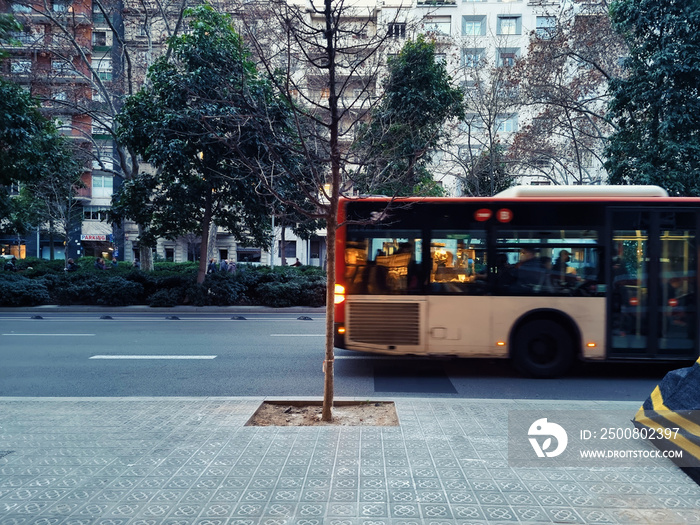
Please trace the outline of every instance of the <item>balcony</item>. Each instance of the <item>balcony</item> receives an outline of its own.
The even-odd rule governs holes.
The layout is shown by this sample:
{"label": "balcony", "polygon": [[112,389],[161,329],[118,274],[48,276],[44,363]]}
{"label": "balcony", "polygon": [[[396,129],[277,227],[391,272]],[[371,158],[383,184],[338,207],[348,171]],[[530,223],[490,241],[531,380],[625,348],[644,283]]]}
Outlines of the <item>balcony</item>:
{"label": "balcony", "polygon": [[417,0],[417,7],[457,7],[457,0]]}

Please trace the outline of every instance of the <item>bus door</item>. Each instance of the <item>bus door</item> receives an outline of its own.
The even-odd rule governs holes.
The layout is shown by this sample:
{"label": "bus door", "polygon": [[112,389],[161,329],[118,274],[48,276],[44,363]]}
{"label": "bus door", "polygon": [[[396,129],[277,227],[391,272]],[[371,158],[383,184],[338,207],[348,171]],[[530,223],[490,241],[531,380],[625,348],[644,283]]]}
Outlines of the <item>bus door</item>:
{"label": "bus door", "polygon": [[696,212],[646,208],[642,210],[618,209],[611,211],[611,247],[608,258],[609,270],[608,317],[609,357],[691,359],[697,358],[697,240],[697,216]]}

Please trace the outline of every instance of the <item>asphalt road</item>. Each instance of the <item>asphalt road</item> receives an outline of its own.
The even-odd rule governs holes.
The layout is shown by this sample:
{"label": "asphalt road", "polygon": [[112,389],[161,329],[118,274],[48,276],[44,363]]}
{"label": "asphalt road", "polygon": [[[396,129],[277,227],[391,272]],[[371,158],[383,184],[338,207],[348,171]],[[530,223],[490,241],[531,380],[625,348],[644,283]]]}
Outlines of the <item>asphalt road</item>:
{"label": "asphalt road", "polygon": [[[0,312],[0,396],[59,396],[63,397],[126,396],[246,396],[321,397],[323,386],[322,372],[324,316],[322,310],[314,313],[284,312],[217,313],[100,311],[69,312],[41,311]],[[600,365],[579,364],[571,374],[560,379],[540,380],[523,377],[515,371],[507,361],[375,356],[336,350],[335,395],[371,398],[405,396],[418,397],[519,398],[644,401],[665,372],[679,366]]]}

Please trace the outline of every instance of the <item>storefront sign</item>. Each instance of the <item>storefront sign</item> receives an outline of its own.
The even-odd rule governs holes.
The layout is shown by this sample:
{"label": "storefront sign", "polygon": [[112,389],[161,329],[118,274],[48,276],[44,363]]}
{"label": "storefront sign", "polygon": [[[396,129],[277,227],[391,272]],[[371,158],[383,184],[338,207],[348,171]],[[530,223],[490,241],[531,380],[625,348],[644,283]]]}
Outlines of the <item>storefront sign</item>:
{"label": "storefront sign", "polygon": [[107,237],[109,237],[105,234],[84,234],[80,236],[80,240],[83,241],[108,241]]}

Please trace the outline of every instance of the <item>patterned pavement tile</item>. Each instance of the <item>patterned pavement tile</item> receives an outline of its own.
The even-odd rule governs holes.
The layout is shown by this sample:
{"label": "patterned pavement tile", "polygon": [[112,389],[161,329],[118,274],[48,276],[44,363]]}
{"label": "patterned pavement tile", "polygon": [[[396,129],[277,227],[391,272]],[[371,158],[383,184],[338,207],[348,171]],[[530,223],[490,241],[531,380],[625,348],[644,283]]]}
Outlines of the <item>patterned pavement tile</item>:
{"label": "patterned pavement tile", "polygon": [[[605,469],[510,468],[507,459],[507,423],[509,409],[538,407],[537,402],[445,399],[397,399],[401,427],[256,428],[243,426],[261,399],[49,399],[45,400],[1,398],[0,405],[0,451],[13,451],[0,456],[0,525],[503,525],[511,523],[660,524],[700,523],[700,488],[672,465],[659,461],[643,468]],[[599,406],[594,404],[560,402],[556,408]],[[99,418],[100,427],[90,425]]]}

